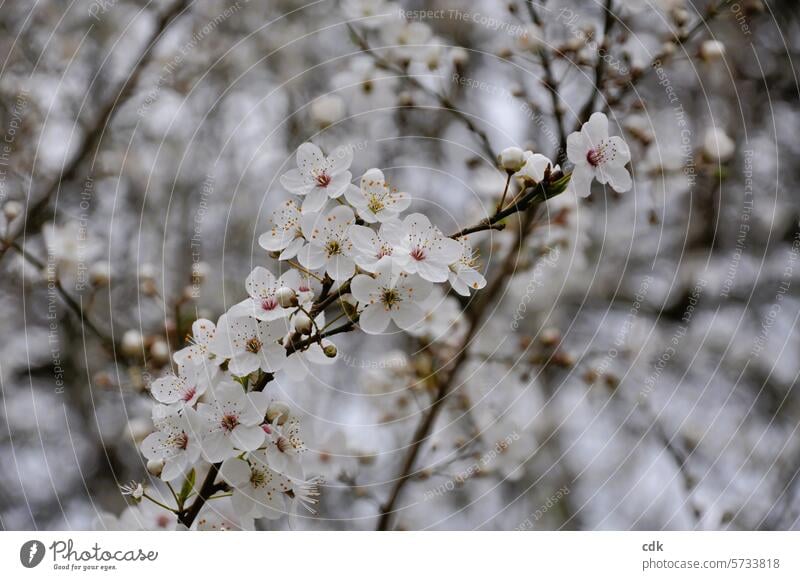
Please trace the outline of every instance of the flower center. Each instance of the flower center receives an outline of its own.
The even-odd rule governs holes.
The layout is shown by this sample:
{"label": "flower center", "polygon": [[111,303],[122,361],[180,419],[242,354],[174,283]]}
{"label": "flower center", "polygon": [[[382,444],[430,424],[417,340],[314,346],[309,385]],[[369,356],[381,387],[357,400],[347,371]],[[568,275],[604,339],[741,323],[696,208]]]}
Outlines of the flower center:
{"label": "flower center", "polygon": [[232,414],[227,414],[222,417],[221,421],[221,425],[224,430],[229,432],[235,429],[239,425],[239,421],[237,416]]}
{"label": "flower center", "polygon": [[385,206],[382,200],[375,196],[371,196],[371,197],[367,205],[368,208],[371,212],[376,213],[382,210]]}
{"label": "flower center", "polygon": [[387,309],[391,309],[394,305],[400,302],[400,296],[396,289],[390,288],[383,288],[381,295],[381,301]]}
{"label": "flower center", "polygon": [[276,447],[279,451],[283,453],[287,452],[290,446],[289,442],[286,438],[281,436],[277,439],[276,443]]}
{"label": "flower center", "polygon": [[187,448],[189,440],[188,436],[183,430],[180,434],[176,434],[169,438],[168,442],[171,447],[178,449],[184,450]]}
{"label": "flower center", "polygon": [[267,478],[265,472],[256,469],[252,469],[251,473],[250,482],[252,486],[257,488],[263,486],[266,482]]}
{"label": "flower center", "polygon": [[326,252],[329,257],[335,255],[342,254],[342,248],[340,242],[337,240],[331,240],[327,242],[325,248]]}
{"label": "flower center", "polygon": [[586,156],[588,163],[594,167],[599,166],[602,161],[602,151],[599,149],[590,149]]}
{"label": "flower center", "polygon": [[195,395],[197,391],[196,387],[192,386],[189,386],[183,393],[183,395],[182,400],[185,402],[189,402]]}
{"label": "flower center", "polygon": [[316,184],[320,187],[325,188],[329,186],[332,180],[331,176],[326,171],[322,171],[315,176]]}
{"label": "flower center", "polygon": [[417,246],[410,252],[410,256],[417,261],[421,261],[425,260],[426,256],[425,251],[422,247]]}
{"label": "flower center", "polygon": [[388,245],[384,244],[380,246],[380,247],[377,254],[377,258],[380,259],[386,256],[390,256],[393,255],[393,248]]}
{"label": "flower center", "polygon": [[262,309],[266,311],[271,311],[275,309],[278,305],[277,300],[273,297],[262,298],[261,305]]}
{"label": "flower center", "polygon": [[249,352],[254,353],[258,353],[263,345],[263,344],[258,338],[254,337],[247,341],[245,349]]}

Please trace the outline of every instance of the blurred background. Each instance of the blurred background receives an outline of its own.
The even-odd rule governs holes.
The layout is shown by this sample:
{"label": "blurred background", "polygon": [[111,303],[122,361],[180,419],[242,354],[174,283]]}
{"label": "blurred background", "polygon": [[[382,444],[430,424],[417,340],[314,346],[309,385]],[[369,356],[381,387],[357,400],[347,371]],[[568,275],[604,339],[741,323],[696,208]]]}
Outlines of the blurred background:
{"label": "blurred background", "polygon": [[[505,182],[493,156],[504,147],[523,146],[565,164],[558,149],[588,109],[608,112],[612,131],[631,146],[634,190],[622,195],[598,185],[588,200],[565,194],[550,201],[470,346],[469,355],[396,506],[396,529],[797,529],[800,525],[800,398],[795,388],[800,370],[800,202],[797,198],[800,121],[796,64],[800,38],[794,1],[647,0],[422,2],[237,0],[175,1],[80,0],[73,2],[4,2],[0,11],[0,233],[0,314],[6,334],[0,346],[0,528],[5,529],[90,529],[101,513],[119,514],[126,505],[119,486],[133,480],[159,485],[147,472],[137,444],[151,431],[149,384],[169,367],[171,352],[198,316],[214,319],[245,296],[244,279],[254,266],[275,263],[256,242],[286,194],[278,180],[301,143],[311,140],[328,151],[344,143],[354,149],[353,176],[376,166],[446,233],[477,221],[493,210]],[[432,313],[440,330],[424,337],[345,335],[338,341],[339,361],[300,381],[279,380],[269,387],[301,416],[308,472],[326,478],[317,516],[261,524],[276,529],[373,529],[424,407],[430,402],[431,343],[444,353],[464,330],[463,303],[451,295]],[[512,228],[476,237],[482,268],[492,280],[515,238]]]}

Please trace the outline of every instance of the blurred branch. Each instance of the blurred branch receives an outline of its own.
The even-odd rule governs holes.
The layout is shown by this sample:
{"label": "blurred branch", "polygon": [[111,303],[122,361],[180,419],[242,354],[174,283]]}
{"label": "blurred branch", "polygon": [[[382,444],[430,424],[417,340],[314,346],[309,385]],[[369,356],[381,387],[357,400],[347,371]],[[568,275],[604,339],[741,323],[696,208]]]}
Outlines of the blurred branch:
{"label": "blurred branch", "polygon": [[382,507],[377,526],[377,530],[389,530],[396,504],[405,485],[417,473],[414,468],[419,452],[428,438],[435,422],[455,384],[455,380],[459,370],[467,358],[470,344],[480,328],[488,306],[496,301],[508,278],[513,274],[520,254],[535,218],[537,208],[547,197],[534,196],[531,209],[522,214],[515,241],[506,255],[499,272],[492,281],[480,294],[480,298],[473,302],[473,306],[467,331],[457,347],[457,353],[450,363],[446,376],[436,381],[436,388],[433,402],[419,423],[410,442],[400,473],[395,481],[387,501]]}
{"label": "blurred branch", "polygon": [[112,121],[115,114],[130,97],[138,84],[142,71],[152,61],[153,50],[170,24],[187,10],[191,0],[178,0],[159,18],[154,29],[132,69],[114,96],[108,100],[102,108],[100,114],[85,133],[77,153],[63,170],[60,176],[52,181],[38,200],[26,209],[25,219],[13,231],[9,230],[5,240],[0,241],[0,259],[19,236],[34,235],[41,222],[41,218],[53,198],[60,190],[62,184],[72,181],[76,178],[83,162],[97,153],[101,142],[107,128]]}
{"label": "blurred branch", "polygon": [[492,147],[486,132],[477,127],[470,116],[455,106],[449,98],[427,87],[401,67],[394,64],[377,54],[364,37],[363,38],[352,25],[348,24],[348,28],[358,47],[372,58],[379,67],[404,77],[415,87],[433,98],[446,110],[458,119],[471,132],[478,138],[485,154],[494,162],[497,158],[497,154]]}
{"label": "blurred branch", "polygon": [[[556,124],[559,138],[559,146],[554,156],[556,163],[563,163],[566,159],[566,147],[567,137],[564,124],[563,114],[558,93],[558,82],[555,77],[553,70],[551,57],[546,48],[542,48],[539,52],[544,73],[544,84],[551,98],[553,113],[556,120]],[[545,30],[544,23],[531,0],[525,0],[525,4],[528,10],[532,22],[538,26],[543,37]]]}

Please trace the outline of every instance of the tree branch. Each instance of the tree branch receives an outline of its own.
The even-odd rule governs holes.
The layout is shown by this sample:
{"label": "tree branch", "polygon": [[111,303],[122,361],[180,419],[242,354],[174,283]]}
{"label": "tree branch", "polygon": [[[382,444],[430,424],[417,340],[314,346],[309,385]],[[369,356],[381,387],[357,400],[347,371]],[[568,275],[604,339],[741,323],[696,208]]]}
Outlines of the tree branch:
{"label": "tree branch", "polygon": [[4,240],[0,241],[0,259],[4,256],[7,250],[20,235],[35,235],[36,225],[52,199],[60,189],[61,185],[75,179],[83,162],[97,152],[105,131],[116,113],[132,94],[137,85],[143,69],[151,62],[153,50],[169,25],[188,8],[190,0],[178,0],[159,18],[155,28],[129,75],[125,79],[114,97],[109,99],[101,109],[101,113],[85,134],[75,155],[59,176],[50,183],[43,194],[33,205],[26,208],[25,218],[12,232],[10,228]]}

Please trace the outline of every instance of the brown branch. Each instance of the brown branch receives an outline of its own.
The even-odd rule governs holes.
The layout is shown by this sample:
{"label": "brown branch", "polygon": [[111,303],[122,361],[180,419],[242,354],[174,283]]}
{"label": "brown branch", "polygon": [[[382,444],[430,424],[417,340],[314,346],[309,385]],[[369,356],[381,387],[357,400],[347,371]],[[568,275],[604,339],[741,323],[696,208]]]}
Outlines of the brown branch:
{"label": "brown branch", "polygon": [[[520,226],[515,241],[504,260],[500,271],[487,288],[479,294],[480,299],[476,301],[470,317],[470,322],[467,332],[458,347],[458,353],[450,363],[445,379],[437,381],[433,402],[417,427],[405,456],[400,474],[394,481],[394,485],[386,502],[381,508],[377,530],[389,530],[396,504],[405,485],[417,473],[414,468],[419,453],[427,439],[438,416],[454,386],[456,376],[468,354],[470,344],[480,327],[487,308],[497,298],[507,279],[515,269],[519,254],[533,224],[536,213],[535,207],[522,215]],[[536,206],[545,200],[537,198]]]}
{"label": "brown branch", "polygon": [[76,154],[59,176],[50,183],[40,198],[31,206],[27,208],[25,218],[14,230],[7,233],[5,240],[0,241],[0,257],[1,259],[13,242],[21,235],[31,235],[35,233],[36,225],[53,197],[60,189],[62,184],[74,181],[83,162],[91,156],[96,154],[102,139],[115,114],[133,93],[143,70],[151,61],[154,48],[171,22],[183,13],[188,7],[190,0],[177,0],[159,19],[143,50],[129,75],[125,79],[114,97],[109,99],[101,109],[101,113],[92,125],[85,133]]}
{"label": "brown branch", "polygon": [[[567,136],[564,123],[563,113],[558,92],[558,82],[555,77],[552,66],[552,61],[547,49],[543,47],[539,52],[544,72],[544,81],[543,83],[549,94],[551,99],[551,104],[556,121],[557,129],[559,137],[559,147],[555,154],[555,162],[561,164],[566,161],[566,148]],[[543,34],[544,28],[544,23],[541,17],[536,10],[531,0],[526,0],[525,3],[531,19],[539,28]]]}
{"label": "brown branch", "polygon": [[221,463],[215,463],[210,466],[209,471],[200,488],[196,498],[192,505],[179,514],[179,522],[189,528],[193,523],[208,498],[212,497],[215,492],[225,489],[224,484],[216,484],[215,480],[218,474]]}
{"label": "brown branch", "polygon": [[615,20],[612,8],[612,4],[613,0],[606,0],[604,8],[605,12],[602,43],[598,45],[597,61],[594,70],[594,80],[592,94],[579,113],[577,125],[580,126],[587,122],[592,113],[595,109],[595,102],[598,95],[601,94],[601,87],[604,81],[607,61],[603,52],[608,50],[610,43],[610,34]]}

